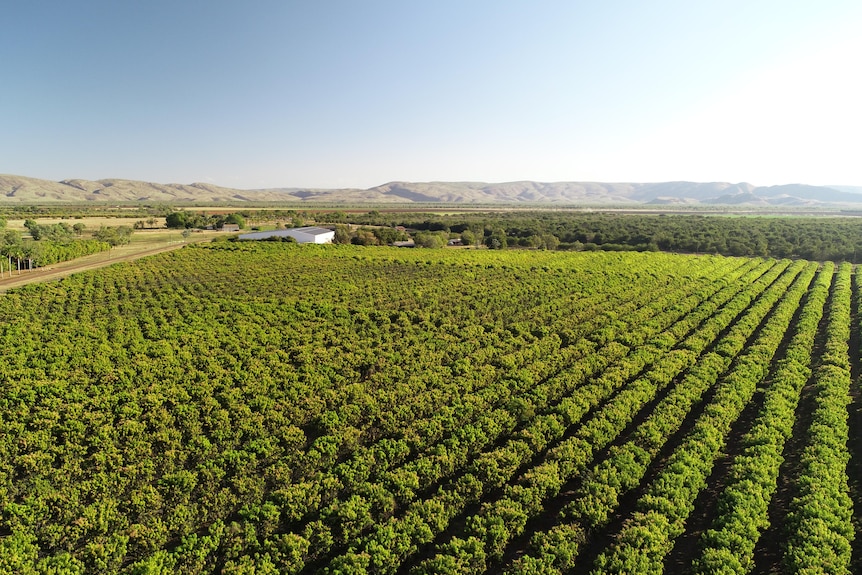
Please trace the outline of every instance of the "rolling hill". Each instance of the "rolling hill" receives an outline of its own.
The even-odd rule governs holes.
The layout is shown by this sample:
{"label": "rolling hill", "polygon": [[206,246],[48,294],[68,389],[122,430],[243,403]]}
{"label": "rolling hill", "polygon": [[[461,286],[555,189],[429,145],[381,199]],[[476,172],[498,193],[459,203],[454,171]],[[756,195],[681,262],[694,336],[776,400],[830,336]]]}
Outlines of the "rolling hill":
{"label": "rolling hill", "polygon": [[633,204],[680,205],[713,205],[799,207],[854,205],[862,203],[860,188],[845,186],[822,187],[799,184],[759,187],[746,183],[723,183],[671,182],[653,183],[544,182],[526,181],[499,183],[465,182],[391,182],[367,189],[280,188],[245,190],[222,187],[208,183],[164,184],[123,179],[104,179],[100,180],[68,179],[59,182],[15,175],[0,175],[0,204],[89,203],[180,203],[184,204],[266,202],[293,203],[361,204],[366,203],[407,205],[416,203],[483,204],[629,205]]}

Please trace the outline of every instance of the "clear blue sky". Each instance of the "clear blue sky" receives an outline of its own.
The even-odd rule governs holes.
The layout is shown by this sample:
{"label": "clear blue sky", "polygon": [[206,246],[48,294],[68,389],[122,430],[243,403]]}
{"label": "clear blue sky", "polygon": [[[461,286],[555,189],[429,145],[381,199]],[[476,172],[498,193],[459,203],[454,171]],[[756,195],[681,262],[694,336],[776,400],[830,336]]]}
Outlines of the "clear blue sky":
{"label": "clear blue sky", "polygon": [[209,182],[232,187],[369,187],[389,181],[567,181],[642,182],[675,180],[749,182],[759,185],[793,183],[862,185],[862,3],[858,0],[611,0],[605,1],[407,0],[30,0],[3,2],[0,12],[0,172],[50,179],[115,177],[169,183]]}

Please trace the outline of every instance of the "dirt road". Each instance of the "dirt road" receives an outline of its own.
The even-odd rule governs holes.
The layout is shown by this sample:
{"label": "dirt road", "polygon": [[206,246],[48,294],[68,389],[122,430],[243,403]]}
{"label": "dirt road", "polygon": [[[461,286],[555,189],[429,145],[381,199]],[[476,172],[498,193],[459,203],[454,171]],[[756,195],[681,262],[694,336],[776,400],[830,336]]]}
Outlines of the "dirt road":
{"label": "dirt road", "polygon": [[96,269],[120,262],[131,261],[143,257],[181,248],[191,242],[175,241],[154,247],[150,244],[137,245],[133,244],[113,248],[109,251],[91,255],[29,271],[13,271],[11,277],[8,271],[4,271],[3,276],[0,280],[0,293],[29,284],[54,280],[79,272]]}

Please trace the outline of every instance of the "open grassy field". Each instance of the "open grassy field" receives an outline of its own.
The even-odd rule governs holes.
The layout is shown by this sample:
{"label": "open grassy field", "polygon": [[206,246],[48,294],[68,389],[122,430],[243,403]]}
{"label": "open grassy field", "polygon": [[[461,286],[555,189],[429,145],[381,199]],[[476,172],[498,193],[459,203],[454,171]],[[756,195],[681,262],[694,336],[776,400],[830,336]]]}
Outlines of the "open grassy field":
{"label": "open grassy field", "polygon": [[[137,221],[142,221],[146,222],[150,217],[141,218],[108,217],[98,216],[83,216],[85,217],[67,218],[44,218],[40,217],[35,219],[39,224],[46,225],[64,223],[73,226],[78,223],[85,224],[87,232],[97,230],[102,226],[112,227],[121,226],[128,226],[132,227]],[[19,219],[7,219],[7,226],[8,228],[22,231],[26,229],[24,225],[25,219],[17,218]],[[152,224],[146,224],[148,227],[165,229],[165,218],[161,217],[151,217],[154,221]]]}

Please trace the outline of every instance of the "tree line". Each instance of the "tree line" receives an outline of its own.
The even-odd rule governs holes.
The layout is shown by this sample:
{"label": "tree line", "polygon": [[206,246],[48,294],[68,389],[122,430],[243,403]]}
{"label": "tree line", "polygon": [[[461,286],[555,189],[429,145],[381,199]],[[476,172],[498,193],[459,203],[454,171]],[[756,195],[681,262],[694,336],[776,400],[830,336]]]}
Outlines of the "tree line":
{"label": "tree line", "polygon": [[32,220],[26,220],[25,225],[30,235],[26,238],[20,231],[6,228],[6,220],[0,217],[0,273],[30,269],[69,260],[107,250],[116,245],[127,243],[131,234],[131,228],[126,232],[123,226],[116,228],[102,228],[92,234],[90,238],[81,237],[84,229],[83,224],[68,225],[64,223],[41,225]]}
{"label": "tree line", "polygon": [[190,210],[175,211],[167,215],[167,228],[217,228],[226,223],[238,223],[242,227],[272,222],[289,227],[314,224],[333,227],[336,232],[335,243],[362,245],[390,245],[411,240],[416,247],[437,248],[452,244],[493,249],[528,249],[582,251],[656,251],[734,256],[792,258],[826,261],[862,262],[862,228],[856,216],[747,216],[556,211],[459,212],[445,215],[428,213],[373,210],[369,211],[299,210],[288,209],[208,215]]}
{"label": "tree line", "polygon": [[365,213],[329,212],[307,212],[306,217],[315,221],[360,226],[402,227],[414,232],[433,232],[459,239],[463,245],[496,248],[514,248],[585,251],[657,251],[735,256],[748,256],[862,262],[862,225],[856,217],[721,216],[715,215],[604,213],[534,211],[471,213],[459,213],[447,215],[372,211]]}

